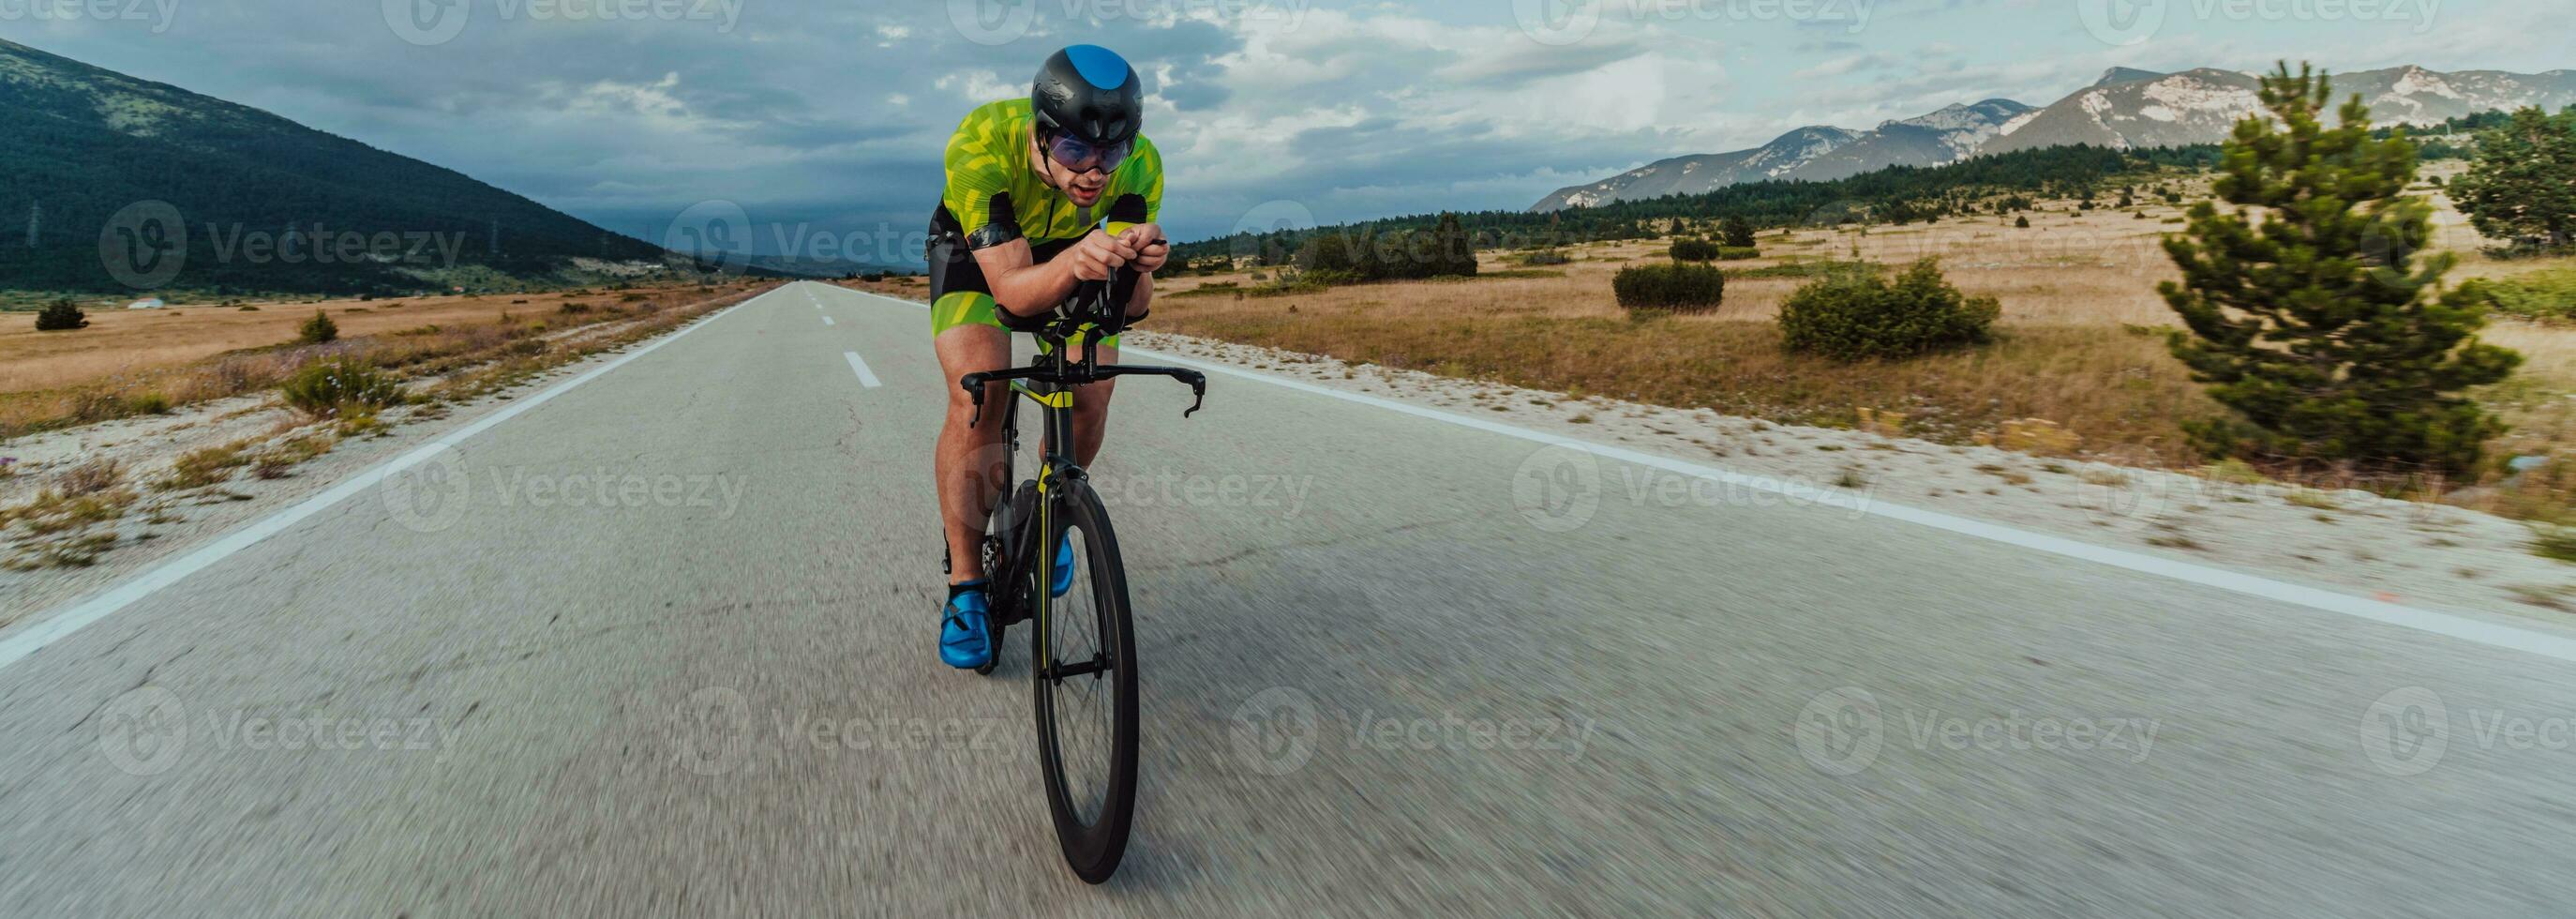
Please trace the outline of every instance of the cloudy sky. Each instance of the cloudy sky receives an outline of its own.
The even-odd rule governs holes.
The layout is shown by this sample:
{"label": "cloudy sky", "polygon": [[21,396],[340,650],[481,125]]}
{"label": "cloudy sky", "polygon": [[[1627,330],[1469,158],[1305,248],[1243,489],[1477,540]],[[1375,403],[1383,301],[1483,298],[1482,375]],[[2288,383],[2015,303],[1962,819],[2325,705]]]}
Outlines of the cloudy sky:
{"label": "cloudy sky", "polygon": [[1747,148],[1805,123],[1863,127],[1989,96],[2047,105],[2113,67],[2259,69],[2284,56],[2347,71],[2400,64],[2535,72],[2576,66],[2556,4],[2470,0],[1458,0],[1406,3],[1311,0],[268,0],[0,0],[0,38],[271,111],[300,122],[459,170],[617,230],[656,240],[675,217],[703,200],[738,202],[761,225],[765,252],[816,234],[869,240],[895,258],[925,222],[940,182],[939,151],[961,114],[979,102],[1024,93],[1036,65],[1064,43],[1104,43],[1136,61],[1153,95],[1147,126],[1171,169],[1164,221],[1181,239],[1205,238],[1291,210],[1328,222],[1438,209],[1524,208],[1548,192],[1669,156]]}

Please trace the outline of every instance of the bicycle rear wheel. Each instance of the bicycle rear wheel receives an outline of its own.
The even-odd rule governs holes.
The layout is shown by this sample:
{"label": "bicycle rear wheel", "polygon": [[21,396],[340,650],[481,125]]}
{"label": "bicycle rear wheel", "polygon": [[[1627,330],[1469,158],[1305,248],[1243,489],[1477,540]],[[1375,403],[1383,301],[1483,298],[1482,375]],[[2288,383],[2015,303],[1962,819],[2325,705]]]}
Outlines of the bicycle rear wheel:
{"label": "bicycle rear wheel", "polygon": [[1062,598],[1047,598],[1040,578],[1031,657],[1041,762],[1050,809],[1067,864],[1084,881],[1098,885],[1114,874],[1122,859],[1132,826],[1138,755],[1138,683],[1133,631],[1121,558],[1105,511],[1085,482],[1071,478],[1049,508],[1037,566],[1049,565],[1060,539],[1073,542],[1076,571],[1071,589]]}

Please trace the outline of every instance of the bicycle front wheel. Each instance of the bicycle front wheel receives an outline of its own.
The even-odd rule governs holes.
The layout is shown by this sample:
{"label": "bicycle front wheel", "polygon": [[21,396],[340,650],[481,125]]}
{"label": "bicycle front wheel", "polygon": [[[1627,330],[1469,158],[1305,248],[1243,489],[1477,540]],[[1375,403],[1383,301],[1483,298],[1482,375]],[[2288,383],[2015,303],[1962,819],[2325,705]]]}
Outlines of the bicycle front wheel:
{"label": "bicycle front wheel", "polygon": [[1047,578],[1040,578],[1031,658],[1040,755],[1049,804],[1064,856],[1074,873],[1090,884],[1102,883],[1115,873],[1123,857],[1132,824],[1138,757],[1138,684],[1134,637],[1121,559],[1105,510],[1085,482],[1066,480],[1061,496],[1049,505],[1039,565],[1051,565],[1060,544],[1072,543],[1075,570],[1070,589],[1060,599],[1046,596]]}

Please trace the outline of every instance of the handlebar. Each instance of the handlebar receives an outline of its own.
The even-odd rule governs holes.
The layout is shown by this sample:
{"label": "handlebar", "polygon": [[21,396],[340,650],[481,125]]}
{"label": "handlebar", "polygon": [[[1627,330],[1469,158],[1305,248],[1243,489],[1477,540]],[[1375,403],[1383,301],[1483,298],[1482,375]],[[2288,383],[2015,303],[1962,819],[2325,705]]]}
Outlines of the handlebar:
{"label": "handlebar", "polygon": [[1023,367],[1006,370],[971,373],[961,378],[960,385],[968,394],[974,407],[969,427],[979,426],[987,387],[994,383],[1022,380],[1032,380],[1059,385],[1078,385],[1124,376],[1163,376],[1188,384],[1193,391],[1194,403],[1184,414],[1185,420],[1203,408],[1207,385],[1205,374],[1183,368],[1129,365],[1095,365],[1087,361],[1060,369],[1047,367]]}

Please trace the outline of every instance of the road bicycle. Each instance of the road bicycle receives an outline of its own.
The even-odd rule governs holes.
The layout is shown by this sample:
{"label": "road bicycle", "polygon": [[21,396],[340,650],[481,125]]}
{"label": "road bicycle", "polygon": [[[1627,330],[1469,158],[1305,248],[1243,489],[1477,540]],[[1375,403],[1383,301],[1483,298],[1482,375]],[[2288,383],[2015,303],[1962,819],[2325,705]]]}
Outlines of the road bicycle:
{"label": "road bicycle", "polygon": [[[974,401],[973,424],[980,425],[989,384],[1009,383],[1000,421],[1006,450],[996,482],[1010,483],[1020,447],[1019,396],[1039,407],[1041,425],[1036,474],[996,502],[980,550],[991,593],[993,662],[978,671],[989,674],[998,663],[1005,627],[1032,622],[1030,660],[1041,765],[1048,802],[1065,859],[1076,875],[1092,885],[1106,881],[1120,865],[1132,825],[1138,758],[1137,658],[1125,574],[1110,519],[1074,456],[1074,387],[1123,376],[1164,376],[1190,385],[1194,399],[1185,419],[1205,405],[1205,375],[1181,368],[1098,364],[1098,342],[1121,331],[1134,278],[1121,271],[1111,281],[1086,284],[1051,314],[1015,319],[1013,329],[1036,332],[1042,351],[1025,367],[966,375],[959,382]],[[1074,566],[1067,591],[1055,596],[1057,547],[1071,543]]]}

